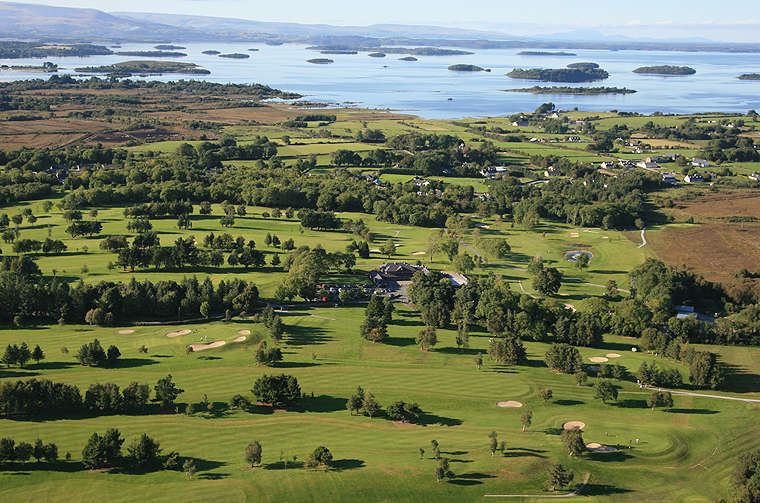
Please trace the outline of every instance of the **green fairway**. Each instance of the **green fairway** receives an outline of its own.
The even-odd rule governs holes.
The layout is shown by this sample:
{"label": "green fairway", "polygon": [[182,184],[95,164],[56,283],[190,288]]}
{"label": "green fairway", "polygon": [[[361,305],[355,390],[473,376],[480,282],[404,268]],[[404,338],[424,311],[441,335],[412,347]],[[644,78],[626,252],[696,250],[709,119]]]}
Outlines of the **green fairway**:
{"label": "green fairway", "polygon": [[[252,343],[231,343],[240,329],[252,329],[254,341],[265,328],[243,320],[187,326],[192,334],[170,339],[163,334],[185,326],[132,327],[134,334],[119,335],[116,328],[63,326],[1,332],[0,344],[23,341],[41,345],[49,357],[38,366],[0,370],[2,378],[43,377],[80,386],[83,391],[93,382],[114,382],[123,386],[132,381],[151,383],[170,372],[185,391],[178,401],[197,404],[205,394],[219,406],[237,393],[248,394],[255,377],[268,372],[285,372],[296,375],[306,395],[298,411],[268,413],[264,407],[253,413],[220,410],[216,414],[119,416],[39,421],[0,420],[3,435],[31,442],[38,437],[57,443],[62,456],[69,451],[75,464],[89,435],[115,425],[128,440],[145,431],[160,441],[163,447],[197,459],[200,470],[193,481],[174,471],[143,475],[35,470],[0,472],[2,501],[72,501],[127,501],[207,501],[327,501],[480,501],[484,494],[541,493],[548,462],[561,462],[575,471],[577,482],[590,472],[585,501],[713,501],[727,489],[726,478],[737,453],[759,446],[753,405],[702,398],[677,397],[673,412],[650,411],[635,383],[623,382],[620,398],[615,405],[601,405],[588,385],[578,388],[571,376],[555,375],[541,364],[547,344],[526,343],[531,364],[523,367],[486,366],[478,372],[473,355],[487,348],[488,334],[474,332],[469,351],[457,352],[452,331],[439,330],[439,343],[431,353],[420,352],[412,339],[422,323],[414,312],[398,310],[386,344],[372,344],[358,337],[362,308],[314,309],[286,317],[285,360],[277,370],[252,366]],[[418,402],[426,415],[425,426],[396,425],[385,419],[349,416],[344,401],[360,385],[373,393],[382,405],[400,399]],[[565,421],[585,421],[584,441],[619,446],[617,454],[585,454],[578,460],[565,454],[556,432]],[[97,337],[105,345],[117,343],[123,354],[123,367],[109,370],[78,366],[72,357],[76,347]],[[652,356],[630,352],[630,341],[616,339],[599,349],[582,349],[583,358],[615,351],[623,356],[615,361],[634,371]],[[318,444],[328,446],[335,456],[337,468],[327,473],[297,467]],[[429,446],[432,439],[438,440],[457,477],[449,483],[436,483]],[[262,443],[264,468],[245,468],[243,450],[252,439]],[[228,342],[219,349],[185,355],[184,346],[201,340]],[[506,444],[505,454],[489,455],[487,434],[493,429]],[[528,408],[534,412],[534,424],[522,434],[519,415]],[[537,395],[538,388],[551,387],[555,397],[546,405]],[[498,408],[497,401],[522,401],[523,409]],[[281,459],[295,456],[297,466],[284,469]],[[150,348],[146,356],[136,352],[141,344]],[[429,452],[420,460],[419,447]]]}

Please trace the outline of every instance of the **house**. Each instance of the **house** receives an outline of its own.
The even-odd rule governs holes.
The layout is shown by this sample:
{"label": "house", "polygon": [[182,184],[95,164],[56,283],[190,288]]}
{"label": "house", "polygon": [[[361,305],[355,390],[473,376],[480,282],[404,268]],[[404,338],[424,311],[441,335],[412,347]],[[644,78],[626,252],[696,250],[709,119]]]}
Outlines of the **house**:
{"label": "house", "polygon": [[691,174],[684,177],[684,181],[687,183],[700,183],[705,182],[705,178],[700,174],[698,173],[694,173],[696,174]]}
{"label": "house", "polygon": [[676,174],[670,173],[666,174],[663,174],[662,179],[663,182],[666,183],[673,185],[676,185],[678,182],[675,175]]}
{"label": "house", "polygon": [[550,166],[547,170],[544,171],[544,175],[545,177],[549,177],[560,176],[561,174],[554,166]]}
{"label": "house", "polygon": [[758,182],[760,182],[760,173],[753,173],[747,176],[751,180]]}
{"label": "house", "polygon": [[692,166],[696,167],[703,168],[710,166],[710,163],[706,160],[702,159],[694,158],[692,162]]}
{"label": "house", "polygon": [[430,181],[422,178],[417,177],[413,177],[412,181],[416,186],[421,187],[426,187],[430,185]]}
{"label": "house", "polygon": [[492,178],[496,178],[502,175],[508,171],[507,167],[498,166],[490,167],[482,169],[480,173],[483,177]]}
{"label": "house", "polygon": [[372,271],[369,274],[370,279],[376,284],[380,284],[387,281],[411,281],[413,275],[419,270],[428,275],[429,271],[425,266],[417,266],[406,263],[393,262],[395,263],[387,263]]}
{"label": "house", "polygon": [[660,166],[656,163],[643,160],[644,161],[639,161],[636,165],[641,168],[649,170],[653,170],[660,169]]}
{"label": "house", "polygon": [[620,160],[618,164],[623,168],[628,169],[632,169],[635,165],[633,161],[629,160]]}
{"label": "house", "polygon": [[600,168],[603,169],[613,169],[614,167],[614,163],[610,161],[611,162],[603,162],[600,164]]}
{"label": "house", "polygon": [[567,143],[568,142],[575,143],[579,143],[581,142],[581,138],[578,136],[570,136],[566,138]]}
{"label": "house", "polygon": [[697,312],[693,306],[680,305],[675,307],[677,313],[676,316],[679,319],[694,318],[700,321],[711,323],[715,323],[715,319]]}
{"label": "house", "polygon": [[525,127],[529,125],[529,124],[527,120],[524,120],[520,119],[522,120],[515,121],[510,124],[514,127]]}

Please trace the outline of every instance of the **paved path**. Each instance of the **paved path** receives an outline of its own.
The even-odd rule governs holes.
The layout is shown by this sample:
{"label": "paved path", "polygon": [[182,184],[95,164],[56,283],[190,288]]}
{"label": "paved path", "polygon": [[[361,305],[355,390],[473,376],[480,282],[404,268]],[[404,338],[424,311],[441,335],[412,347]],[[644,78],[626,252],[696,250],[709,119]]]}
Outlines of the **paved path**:
{"label": "paved path", "polygon": [[[455,238],[461,246],[464,246],[465,248],[473,253],[482,260],[487,264],[487,260],[483,257],[481,253],[458,237],[457,235]],[[445,232],[447,233],[450,231],[446,228],[444,228]],[[450,233],[449,236],[451,236]]]}
{"label": "paved path", "polygon": [[583,483],[573,492],[571,493],[559,495],[534,495],[520,494],[498,495],[484,495],[484,497],[491,498],[561,498],[569,498],[581,495],[582,491],[588,483],[590,479],[590,473],[586,473]]}
{"label": "paved path", "polygon": [[648,245],[645,234],[646,228],[645,228],[641,230],[641,234],[642,244],[638,246],[638,248],[642,248]]}
{"label": "paved path", "polygon": [[643,386],[643,388],[653,391],[665,391],[669,392],[673,395],[689,396],[693,397],[697,397],[712,398],[725,400],[738,401],[752,403],[760,403],[760,399],[754,399],[733,397],[717,395],[707,394],[702,394],[689,392],[673,391],[661,388],[656,388],[647,386]]}
{"label": "paved path", "polygon": [[[601,288],[606,288],[606,286],[598,284],[587,282],[581,280],[570,278],[563,278],[563,281],[582,284],[593,286]],[[621,292],[629,294],[631,293],[630,290],[626,290],[624,289],[618,288],[618,291]]]}

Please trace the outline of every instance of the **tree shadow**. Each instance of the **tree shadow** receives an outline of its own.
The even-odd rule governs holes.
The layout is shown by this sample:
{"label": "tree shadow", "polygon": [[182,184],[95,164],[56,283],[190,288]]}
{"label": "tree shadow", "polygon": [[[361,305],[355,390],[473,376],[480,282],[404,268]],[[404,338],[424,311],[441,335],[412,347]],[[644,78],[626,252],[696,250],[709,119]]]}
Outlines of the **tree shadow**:
{"label": "tree shadow", "polygon": [[307,368],[320,366],[327,365],[332,365],[328,363],[299,362],[289,362],[281,361],[269,365],[270,368],[280,368],[284,369],[297,368]]}
{"label": "tree shadow", "polygon": [[541,458],[547,458],[538,452],[546,452],[544,451],[528,450],[524,449],[516,448],[513,449],[509,449],[502,454],[503,457],[508,458],[530,457]]}
{"label": "tree shadow", "polygon": [[462,486],[470,486],[479,485],[483,484],[482,479],[488,479],[495,478],[495,476],[478,472],[474,472],[470,473],[467,473],[456,475],[455,478],[449,480],[448,483],[455,485]]}
{"label": "tree shadow", "polygon": [[560,400],[556,400],[555,399],[554,404],[564,406],[568,406],[581,405],[585,403],[585,402],[577,400],[567,399],[562,399]]}
{"label": "tree shadow", "polygon": [[544,433],[548,435],[555,435],[559,436],[563,432],[563,428],[547,428],[543,430],[543,434]]}
{"label": "tree shadow", "polygon": [[308,327],[296,325],[288,325],[285,330],[286,336],[285,340],[288,345],[304,346],[307,345],[321,345],[333,340],[333,337],[326,336],[327,330],[316,327]]}
{"label": "tree shadow", "polygon": [[347,404],[348,400],[345,398],[334,397],[327,395],[319,395],[314,397],[304,397],[298,404],[296,410],[299,412],[330,412],[343,411],[347,410]]}
{"label": "tree shadow", "polygon": [[457,426],[462,424],[462,420],[459,419],[440,416],[423,412],[421,417],[420,424],[424,425],[437,424],[444,426]]}
{"label": "tree shadow", "polygon": [[216,356],[214,356],[200,355],[196,358],[199,360],[208,361],[219,360],[223,358]]}
{"label": "tree shadow", "polygon": [[543,359],[529,359],[522,365],[527,366],[533,368],[548,368],[548,367],[546,363]]}
{"label": "tree shadow", "polygon": [[417,344],[414,338],[400,337],[387,337],[383,342],[384,344],[397,347],[404,347],[413,346]]}
{"label": "tree shadow", "polygon": [[39,372],[29,371],[24,370],[26,369],[13,370],[6,368],[0,368],[0,379],[7,379],[16,378],[25,379],[31,377],[39,376],[41,374]]}
{"label": "tree shadow", "polygon": [[198,476],[199,479],[206,480],[221,480],[227,478],[232,474],[228,473],[203,473]]}
{"label": "tree shadow", "polygon": [[627,489],[618,487],[607,484],[598,484],[588,483],[583,489],[581,493],[584,496],[601,496],[617,494],[624,494],[629,493],[634,491]]}
{"label": "tree shadow", "polygon": [[607,462],[623,462],[633,457],[625,452],[626,448],[620,445],[616,445],[617,451],[613,453],[598,453],[591,451],[587,451],[587,455],[592,461]]}
{"label": "tree shadow", "polygon": [[696,414],[703,415],[718,414],[719,411],[707,409],[691,409],[673,408],[671,409],[666,409],[663,411],[667,413],[682,414]]}
{"label": "tree shadow", "polygon": [[365,466],[365,462],[363,460],[353,459],[341,459],[333,461],[332,468],[339,471],[349,470],[361,468]]}
{"label": "tree shadow", "polygon": [[304,462],[291,460],[286,462],[284,461],[280,461],[273,463],[268,463],[262,467],[266,470],[277,470],[298,469],[302,469],[304,466]]}
{"label": "tree shadow", "polygon": [[[84,465],[80,462],[74,462],[58,461],[50,463],[46,462],[20,462],[15,461],[11,462],[4,462],[0,468],[0,472],[10,475],[30,475],[34,471],[52,471],[66,473],[72,473],[84,470]],[[7,473],[9,472],[16,472],[14,473]]]}
{"label": "tree shadow", "polygon": [[446,354],[461,355],[465,355],[474,356],[480,354],[484,354],[487,352],[484,350],[469,348],[464,348],[446,347],[437,349],[436,348],[436,352]]}
{"label": "tree shadow", "polygon": [[626,399],[618,402],[617,406],[621,408],[648,408],[646,400],[642,399]]}
{"label": "tree shadow", "polygon": [[724,363],[727,368],[727,375],[725,389],[729,389],[733,392],[738,393],[756,392],[760,387],[760,375],[752,373],[745,367]]}
{"label": "tree shadow", "polygon": [[149,358],[120,358],[116,360],[116,363],[110,368],[132,368],[158,364],[159,362]]}

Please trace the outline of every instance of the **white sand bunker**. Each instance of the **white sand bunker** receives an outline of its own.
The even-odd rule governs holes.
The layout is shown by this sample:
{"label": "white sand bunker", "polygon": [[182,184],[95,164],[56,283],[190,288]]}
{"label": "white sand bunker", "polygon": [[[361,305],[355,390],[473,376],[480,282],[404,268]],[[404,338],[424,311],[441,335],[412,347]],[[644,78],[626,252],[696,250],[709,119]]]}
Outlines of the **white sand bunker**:
{"label": "white sand bunker", "polygon": [[566,430],[572,430],[576,428],[580,429],[584,429],[587,425],[583,422],[579,421],[570,421],[563,424],[563,429]]}
{"label": "white sand bunker", "polygon": [[575,238],[581,237],[579,236],[581,235],[577,232],[572,232],[571,234],[570,232],[570,237]]}
{"label": "white sand bunker", "polygon": [[564,304],[564,307],[571,310],[571,311],[576,312],[577,310],[575,306],[571,304]]}
{"label": "white sand bunker", "polygon": [[520,402],[516,401],[503,401],[505,402],[500,402],[496,405],[499,407],[515,408],[519,408],[523,406],[524,405]]}
{"label": "white sand bunker", "polygon": [[610,358],[620,358],[621,356],[620,354],[614,353],[609,353],[605,355],[607,356],[605,357]]}
{"label": "white sand bunker", "polygon": [[208,344],[194,344],[190,345],[194,352],[206,350],[215,348],[220,347],[227,343],[224,341],[218,341]]}
{"label": "white sand bunker", "polygon": [[246,329],[242,329],[237,332],[238,335],[246,336],[251,335],[251,330]]}
{"label": "white sand bunker", "polygon": [[381,250],[377,249],[370,249],[370,252],[375,253],[382,253]]}
{"label": "white sand bunker", "polygon": [[233,342],[238,343],[243,342],[248,338],[245,336],[241,336],[236,338],[231,342]]}
{"label": "white sand bunker", "polygon": [[417,251],[419,252],[415,252],[411,255],[416,256],[426,255],[426,251]]}
{"label": "white sand bunker", "polygon": [[187,329],[179,331],[167,333],[165,337],[174,338],[190,334],[192,331],[188,329]]}
{"label": "white sand bunker", "polygon": [[615,447],[604,445],[597,443],[593,442],[586,445],[586,448],[592,452],[604,454],[617,452],[617,449]]}
{"label": "white sand bunker", "polygon": [[123,329],[118,331],[118,334],[122,335],[126,335],[131,334],[135,332],[135,330],[131,329]]}
{"label": "white sand bunker", "polygon": [[604,363],[609,361],[610,360],[606,357],[590,357],[589,360],[594,363]]}

